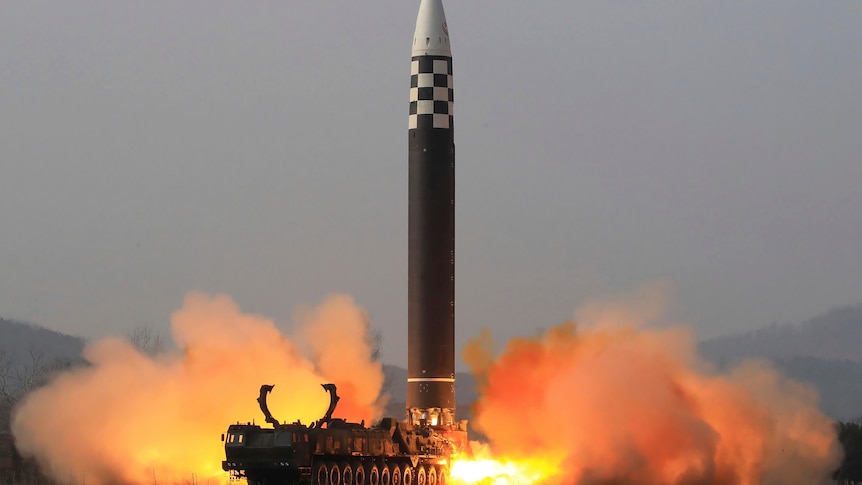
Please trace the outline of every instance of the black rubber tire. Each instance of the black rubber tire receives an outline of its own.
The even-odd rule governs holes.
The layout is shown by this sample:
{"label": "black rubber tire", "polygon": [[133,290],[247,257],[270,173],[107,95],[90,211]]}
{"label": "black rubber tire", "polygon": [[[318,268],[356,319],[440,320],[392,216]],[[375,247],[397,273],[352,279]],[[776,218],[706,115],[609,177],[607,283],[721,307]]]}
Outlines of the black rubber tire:
{"label": "black rubber tire", "polygon": [[341,472],[340,468],[337,463],[331,463],[329,466],[330,473],[329,474],[329,485],[341,485]]}
{"label": "black rubber tire", "polygon": [[372,464],[368,474],[368,485],[381,485],[380,480],[380,472],[378,467],[376,464]]}
{"label": "black rubber tire", "polygon": [[354,476],[353,471],[353,467],[349,464],[343,462],[342,466],[342,482],[341,480],[342,485],[353,485]]}
{"label": "black rubber tire", "polygon": [[437,485],[447,485],[448,481],[448,467],[439,467],[437,471]]}
{"label": "black rubber tire", "polygon": [[402,485],[413,485],[414,481],[414,475],[412,467],[405,466],[402,471]]}
{"label": "black rubber tire", "polygon": [[354,485],[366,485],[366,480],[367,476],[366,474],[364,465],[361,463],[355,463],[353,467],[354,469]]}
{"label": "black rubber tire", "polygon": [[315,485],[329,485],[329,472],[328,468],[326,464],[321,462],[322,463],[317,463],[314,467],[313,477],[315,481]]}

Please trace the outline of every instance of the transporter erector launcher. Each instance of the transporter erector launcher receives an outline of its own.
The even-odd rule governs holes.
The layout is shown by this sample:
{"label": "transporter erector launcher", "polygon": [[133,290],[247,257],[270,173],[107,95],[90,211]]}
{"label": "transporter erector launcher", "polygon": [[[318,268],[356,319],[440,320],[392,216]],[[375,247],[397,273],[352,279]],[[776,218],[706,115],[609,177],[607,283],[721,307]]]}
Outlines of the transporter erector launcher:
{"label": "transporter erector launcher", "polygon": [[412,47],[410,102],[408,131],[409,145],[408,322],[408,380],[406,404],[408,422],[414,425],[455,426],[454,364],[455,360],[454,316],[455,260],[455,153],[453,133],[453,71],[448,28],[441,0],[421,0]]}

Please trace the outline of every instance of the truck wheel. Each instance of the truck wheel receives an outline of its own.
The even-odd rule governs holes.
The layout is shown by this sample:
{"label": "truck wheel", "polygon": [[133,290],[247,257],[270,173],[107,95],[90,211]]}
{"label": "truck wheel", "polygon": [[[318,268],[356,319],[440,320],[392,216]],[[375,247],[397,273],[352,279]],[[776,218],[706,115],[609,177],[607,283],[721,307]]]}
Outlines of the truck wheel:
{"label": "truck wheel", "polygon": [[354,485],[366,485],[366,478],[365,469],[364,465],[360,463],[356,463],[354,466]]}
{"label": "truck wheel", "polygon": [[330,472],[329,475],[329,485],[341,485],[341,472],[339,467],[337,463],[332,463],[329,467]]}
{"label": "truck wheel", "polygon": [[402,471],[402,485],[413,485],[413,471],[411,467],[407,466],[406,465]]}
{"label": "truck wheel", "polygon": [[316,485],[329,485],[329,471],[325,463],[319,463],[315,465],[315,471],[313,476],[316,478]]}
{"label": "truck wheel", "polygon": [[427,485],[437,485],[437,470],[436,466],[433,465],[428,468],[427,479]]}
{"label": "truck wheel", "polygon": [[350,464],[344,463],[342,466],[342,482],[341,480],[342,485],[353,485],[353,470]]}
{"label": "truck wheel", "polygon": [[379,469],[376,464],[373,464],[369,470],[368,479],[368,485],[380,485],[380,478]]}
{"label": "truck wheel", "polygon": [[427,485],[427,474],[426,470],[424,466],[420,465],[420,466],[416,468],[416,485]]}
{"label": "truck wheel", "polygon": [[437,485],[447,485],[448,474],[447,476],[447,474],[448,468],[444,467],[440,467],[437,471]]}
{"label": "truck wheel", "polygon": [[391,485],[391,475],[390,468],[384,464],[380,470],[380,485]]}
{"label": "truck wheel", "polygon": [[391,485],[402,485],[402,474],[401,467],[394,463],[391,467]]}

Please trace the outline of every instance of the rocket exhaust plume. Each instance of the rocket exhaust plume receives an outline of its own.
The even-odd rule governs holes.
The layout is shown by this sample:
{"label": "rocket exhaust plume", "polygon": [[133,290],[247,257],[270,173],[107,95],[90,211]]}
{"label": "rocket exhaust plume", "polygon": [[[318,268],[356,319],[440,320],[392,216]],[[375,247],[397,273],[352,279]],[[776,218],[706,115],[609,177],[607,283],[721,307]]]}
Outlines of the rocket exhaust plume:
{"label": "rocket exhaust plume", "polygon": [[505,457],[517,469],[499,472],[510,481],[476,478],[475,468],[453,468],[453,475],[473,476],[458,483],[486,483],[740,485],[797,485],[826,483],[841,459],[833,423],[817,409],[817,395],[811,388],[783,378],[765,362],[748,362],[723,375],[698,358],[693,333],[682,327],[655,328],[645,326],[662,320],[661,296],[651,290],[627,302],[590,304],[575,315],[578,323],[566,323],[536,337],[511,340],[500,355],[494,357],[489,333],[467,344],[464,356],[478,378],[481,396],[475,407],[474,426],[487,436],[496,457]]}
{"label": "rocket exhaust plume", "polygon": [[[330,399],[319,387],[323,382],[335,382],[342,397],[338,415],[354,421],[379,419],[384,402],[379,396],[383,383],[382,366],[371,358],[373,349],[366,314],[347,296],[334,296],[299,317],[300,335],[292,340],[281,333],[270,319],[243,313],[228,296],[187,295],[183,308],[172,315],[172,333],[180,352],[152,357],[143,354],[126,340],[107,339],[88,345],[83,355],[90,365],[68,371],[28,396],[13,415],[13,431],[17,445],[24,454],[35,457],[47,473],[61,482],[97,484],[117,483],[152,484],[186,483],[192,481],[226,482],[228,475],[221,470],[223,446],[219,439],[229,423],[260,419],[254,400],[262,383],[277,385],[269,404],[275,416],[309,423],[324,414]],[[309,347],[311,356],[302,355],[300,346]]]}

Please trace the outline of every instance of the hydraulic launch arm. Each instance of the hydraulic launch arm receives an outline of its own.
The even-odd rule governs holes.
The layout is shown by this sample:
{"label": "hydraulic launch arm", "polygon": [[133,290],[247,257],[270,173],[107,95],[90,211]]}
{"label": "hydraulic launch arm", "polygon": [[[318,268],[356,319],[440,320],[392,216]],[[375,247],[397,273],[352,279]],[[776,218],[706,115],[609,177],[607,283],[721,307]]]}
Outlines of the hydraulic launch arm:
{"label": "hydraulic launch arm", "polygon": [[260,394],[257,400],[259,404],[260,408],[264,415],[267,422],[273,424],[274,428],[279,426],[279,421],[273,417],[271,413],[268,408],[267,401],[266,402],[267,395],[274,387],[274,385],[262,385],[260,389]]}

